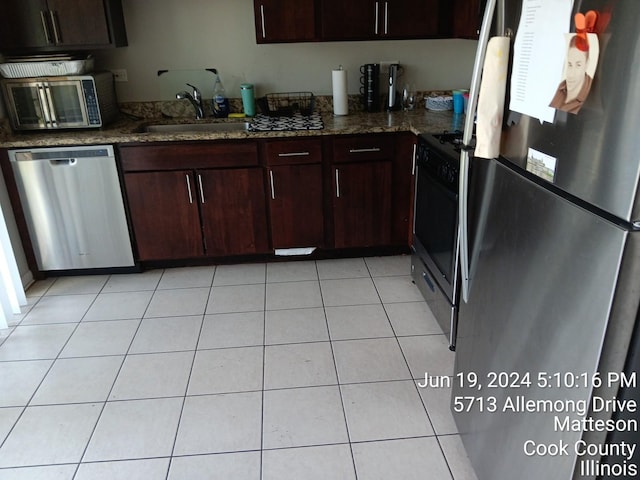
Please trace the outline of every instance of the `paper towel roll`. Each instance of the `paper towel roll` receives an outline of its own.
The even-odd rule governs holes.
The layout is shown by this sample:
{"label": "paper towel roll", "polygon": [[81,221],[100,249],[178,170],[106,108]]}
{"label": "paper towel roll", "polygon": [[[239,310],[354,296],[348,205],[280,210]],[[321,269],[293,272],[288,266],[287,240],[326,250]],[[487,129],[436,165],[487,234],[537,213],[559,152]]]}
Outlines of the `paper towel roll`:
{"label": "paper towel roll", "polygon": [[496,158],[499,154],[506,88],[510,42],[508,37],[494,37],[488,42],[478,99],[476,130],[476,144],[474,156],[484,158]]}
{"label": "paper towel roll", "polygon": [[332,70],[333,101],[333,109],[335,115],[347,115],[348,113],[347,75],[347,71],[341,68],[337,70]]}

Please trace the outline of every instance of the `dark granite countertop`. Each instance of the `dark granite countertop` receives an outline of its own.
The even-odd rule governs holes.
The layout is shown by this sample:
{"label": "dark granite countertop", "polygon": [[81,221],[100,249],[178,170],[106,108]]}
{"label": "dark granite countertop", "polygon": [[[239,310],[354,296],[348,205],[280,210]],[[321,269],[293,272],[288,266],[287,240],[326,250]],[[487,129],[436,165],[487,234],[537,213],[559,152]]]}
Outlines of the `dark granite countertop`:
{"label": "dark granite countertop", "polygon": [[[103,128],[82,130],[14,133],[6,119],[0,121],[0,146],[6,148],[43,147],[71,145],[89,145],[178,141],[200,141],[204,140],[277,138],[350,134],[362,134],[409,131],[416,134],[459,129],[463,129],[464,115],[454,115],[451,111],[434,112],[423,109],[407,112],[354,113],[346,116],[336,116],[326,113],[322,114],[324,126],[323,130],[310,130],[263,132],[239,131],[211,132],[143,133],[144,125],[168,123],[192,123],[196,121],[190,118],[170,120],[154,119],[134,120],[124,115],[116,121]],[[224,119],[222,120],[202,120],[201,122],[214,121],[219,122],[246,121],[246,119]]]}

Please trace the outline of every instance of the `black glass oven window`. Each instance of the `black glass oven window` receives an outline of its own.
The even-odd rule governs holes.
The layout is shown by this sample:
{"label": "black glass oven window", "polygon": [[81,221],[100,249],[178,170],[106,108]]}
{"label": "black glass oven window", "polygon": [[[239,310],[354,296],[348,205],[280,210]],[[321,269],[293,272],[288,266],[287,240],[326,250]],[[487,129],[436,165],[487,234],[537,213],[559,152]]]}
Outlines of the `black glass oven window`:
{"label": "black glass oven window", "polygon": [[458,196],[431,178],[423,168],[418,175],[415,226],[415,233],[418,238],[446,280],[450,283],[453,277],[453,264],[457,222]]}
{"label": "black glass oven window", "polygon": [[51,94],[56,116],[58,123],[70,123],[68,124],[84,123],[83,111],[81,105],[82,95],[79,91],[77,83],[72,84],[50,85]]}
{"label": "black glass oven window", "polygon": [[11,86],[11,92],[13,99],[17,121],[21,125],[38,125],[43,120],[43,116],[37,87],[27,86]]}

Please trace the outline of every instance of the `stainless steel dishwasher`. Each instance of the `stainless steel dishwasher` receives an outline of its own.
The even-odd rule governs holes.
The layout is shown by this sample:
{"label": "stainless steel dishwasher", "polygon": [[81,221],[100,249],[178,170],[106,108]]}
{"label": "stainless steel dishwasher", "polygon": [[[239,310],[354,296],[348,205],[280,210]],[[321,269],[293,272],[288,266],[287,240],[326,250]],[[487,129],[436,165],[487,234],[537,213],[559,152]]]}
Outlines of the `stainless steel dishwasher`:
{"label": "stainless steel dishwasher", "polygon": [[10,150],[9,154],[37,263],[40,270],[45,271],[126,267],[134,266],[131,244],[113,146],[81,146],[73,147]]}

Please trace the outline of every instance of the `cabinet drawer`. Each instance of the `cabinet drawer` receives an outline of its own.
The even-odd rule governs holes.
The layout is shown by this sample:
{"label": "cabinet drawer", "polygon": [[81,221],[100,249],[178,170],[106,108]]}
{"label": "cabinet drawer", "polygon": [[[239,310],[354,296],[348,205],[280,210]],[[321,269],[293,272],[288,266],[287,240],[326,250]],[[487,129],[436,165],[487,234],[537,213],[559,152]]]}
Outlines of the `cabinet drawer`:
{"label": "cabinet drawer", "polygon": [[240,143],[231,142],[192,144],[173,144],[124,146],[119,148],[121,164],[125,172],[137,171],[190,169],[201,168],[222,168],[252,166],[258,166],[257,143],[244,141]]}
{"label": "cabinet drawer", "polygon": [[322,145],[320,139],[295,139],[291,140],[282,140],[265,142],[263,152],[265,163],[270,166],[279,165],[308,164],[317,163],[321,163],[322,159]]}
{"label": "cabinet drawer", "polygon": [[333,141],[333,161],[337,163],[379,160],[394,158],[395,136],[382,134],[380,135],[365,135],[352,137],[336,138]]}

